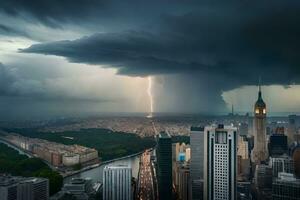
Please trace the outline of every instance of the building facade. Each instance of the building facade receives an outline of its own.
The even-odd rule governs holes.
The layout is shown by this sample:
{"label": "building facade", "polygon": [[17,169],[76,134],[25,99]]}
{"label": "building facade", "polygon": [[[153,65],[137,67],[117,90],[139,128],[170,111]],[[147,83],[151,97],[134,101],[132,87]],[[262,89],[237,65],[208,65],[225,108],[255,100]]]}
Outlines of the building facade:
{"label": "building facade", "polygon": [[254,147],[252,151],[251,158],[252,162],[256,164],[260,164],[262,161],[266,161],[268,158],[268,153],[266,137],[266,105],[262,98],[262,95],[261,88],[259,85],[258,99],[255,104],[254,109],[253,129],[254,131]]}
{"label": "building facade", "polygon": [[132,168],[126,165],[109,165],[111,166],[106,166],[103,171],[103,199],[108,200],[131,200],[132,198],[131,182],[132,176]]}
{"label": "building facade", "polygon": [[161,132],[158,137],[157,140],[156,157],[157,155],[157,171],[158,187],[159,199],[163,199],[169,200],[167,199],[172,199],[172,143],[171,138],[169,134],[165,132]]}
{"label": "building facade", "polygon": [[296,179],[293,174],[287,173],[279,173],[279,177],[274,180],[272,186],[272,199],[275,200],[300,200],[300,179]]}
{"label": "building facade", "polygon": [[191,127],[190,132],[190,140],[191,156],[190,173],[191,177],[192,197],[193,200],[202,200],[203,198],[203,172],[204,152],[204,127]]}
{"label": "building facade", "polygon": [[28,177],[30,178],[21,177],[1,176],[0,179],[0,199],[3,200],[48,200],[49,198],[49,183],[48,179],[42,178]]}
{"label": "building facade", "polygon": [[205,127],[204,134],[204,164],[204,199],[209,200],[233,200],[237,199],[236,185],[237,173],[237,128],[230,126],[218,125],[214,125]]}

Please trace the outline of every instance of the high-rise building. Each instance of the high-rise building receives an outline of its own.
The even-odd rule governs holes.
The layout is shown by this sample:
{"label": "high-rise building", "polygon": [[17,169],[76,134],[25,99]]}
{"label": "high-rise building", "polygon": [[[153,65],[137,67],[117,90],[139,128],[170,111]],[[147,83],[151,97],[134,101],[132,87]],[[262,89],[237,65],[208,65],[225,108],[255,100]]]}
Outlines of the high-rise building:
{"label": "high-rise building", "polygon": [[3,200],[48,200],[49,198],[49,183],[48,179],[42,178],[28,177],[30,178],[21,177],[1,176],[0,179],[0,199]]}
{"label": "high-rise building", "polygon": [[18,188],[18,180],[17,182],[16,178],[12,177],[1,176],[0,179],[0,195],[1,199],[6,200],[16,200],[17,198],[18,192],[17,194]]}
{"label": "high-rise building", "polygon": [[240,181],[247,181],[250,174],[250,164],[249,151],[248,142],[244,136],[239,136],[238,139],[238,150],[237,152],[238,166],[237,170],[238,178]]}
{"label": "high-rise building", "polygon": [[269,146],[268,144],[269,152],[270,156],[277,156],[282,155],[288,152],[287,136],[283,134],[272,134],[269,139]]}
{"label": "high-rise building", "polygon": [[273,200],[300,200],[300,179],[296,179],[293,174],[287,173],[283,173],[283,172],[278,174],[278,178],[277,178],[273,181],[272,188],[272,196]]}
{"label": "high-rise building", "polygon": [[239,132],[239,135],[242,136],[247,136],[248,134],[248,124],[244,122],[240,123],[238,128]]}
{"label": "high-rise building", "polygon": [[287,156],[281,156],[279,157],[271,157],[269,163],[270,161],[270,166],[272,167],[273,175],[273,177],[278,177],[278,173],[283,172],[287,173],[291,173],[294,174],[294,163],[293,159]]}
{"label": "high-rise building", "polygon": [[296,146],[293,150],[292,155],[294,163],[294,165],[295,175],[298,177],[296,178],[300,178],[300,146]]}
{"label": "high-rise building", "polygon": [[190,182],[190,169],[188,164],[183,164],[179,166],[178,173],[178,196],[180,200],[190,200],[191,191]]}
{"label": "high-rise building", "polygon": [[217,126],[214,125],[205,127],[204,144],[204,199],[209,200],[234,200],[237,198],[236,185],[237,173],[236,175],[237,167],[237,128],[230,126],[219,125]]}
{"label": "high-rise building", "polygon": [[126,165],[110,165],[105,167],[103,171],[103,199],[108,200],[131,200],[132,198],[131,182],[132,176],[132,170],[130,166]]}
{"label": "high-rise building", "polygon": [[300,125],[300,116],[294,115],[290,115],[288,116],[289,118],[289,123],[287,129],[288,144],[289,146],[292,142],[297,141],[299,142],[299,136],[298,132]]}
{"label": "high-rise building", "polygon": [[252,151],[251,158],[254,163],[259,164],[263,161],[266,161],[268,157],[268,152],[266,138],[266,105],[262,98],[262,94],[260,84],[259,86],[258,99],[255,104],[254,109],[254,120],[253,124],[254,128],[254,147]]}
{"label": "high-rise building", "polygon": [[258,164],[260,165],[256,165],[254,181],[257,194],[257,199],[267,199],[272,195],[269,195],[273,192],[271,190],[272,188],[272,180],[273,176],[272,173],[272,169],[269,165],[263,164]]}
{"label": "high-rise building", "polygon": [[202,200],[203,198],[203,173],[204,153],[204,127],[191,127],[190,132],[190,138],[191,158],[190,171],[191,177],[192,195],[192,199],[195,200]]}
{"label": "high-rise building", "polygon": [[157,171],[158,187],[159,199],[164,199],[169,200],[167,199],[172,199],[172,143],[171,138],[169,134],[165,132],[161,132],[158,137],[157,140],[157,146],[156,150],[157,160]]}

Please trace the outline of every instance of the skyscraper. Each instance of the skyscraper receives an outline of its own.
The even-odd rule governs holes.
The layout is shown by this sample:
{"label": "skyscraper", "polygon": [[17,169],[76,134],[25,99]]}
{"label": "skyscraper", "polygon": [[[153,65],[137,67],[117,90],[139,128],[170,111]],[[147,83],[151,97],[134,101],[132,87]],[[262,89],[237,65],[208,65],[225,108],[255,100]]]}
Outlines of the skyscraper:
{"label": "skyscraper", "polygon": [[253,121],[254,129],[254,148],[253,148],[251,156],[252,160],[255,164],[259,164],[263,161],[267,160],[268,156],[268,152],[266,140],[266,105],[262,98],[262,94],[260,84],[259,86],[258,99],[255,104],[254,109],[254,123]]}
{"label": "skyscraper", "polygon": [[131,182],[132,174],[132,168],[126,165],[121,165],[113,166],[115,165],[105,166],[103,173],[103,199],[108,200],[131,200],[132,198]]}
{"label": "skyscraper", "polygon": [[192,199],[195,200],[199,200],[203,199],[203,172],[204,152],[204,127],[191,127],[190,134],[190,138],[191,156],[191,160],[190,171],[191,177],[192,195]]}
{"label": "skyscraper", "polygon": [[159,199],[166,200],[172,199],[172,143],[171,138],[169,134],[165,132],[161,132],[158,137],[157,139],[157,143],[158,143],[156,151],[157,151],[156,156],[157,154],[157,173],[159,192]]}
{"label": "skyscraper", "polygon": [[236,200],[236,185],[237,173],[236,175],[237,167],[237,128],[230,126],[219,125],[217,126],[214,125],[205,127],[204,136],[204,177],[204,199],[209,200]]}

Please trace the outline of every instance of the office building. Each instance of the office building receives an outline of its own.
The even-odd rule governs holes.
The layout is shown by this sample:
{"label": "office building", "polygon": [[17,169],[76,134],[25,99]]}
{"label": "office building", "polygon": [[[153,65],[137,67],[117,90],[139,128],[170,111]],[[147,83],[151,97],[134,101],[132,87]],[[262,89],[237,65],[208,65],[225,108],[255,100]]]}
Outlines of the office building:
{"label": "office building", "polygon": [[243,122],[241,123],[240,123],[238,128],[239,132],[239,135],[242,136],[247,136],[248,134],[248,124]]}
{"label": "office building", "polygon": [[299,145],[295,147],[292,152],[292,157],[294,162],[294,166],[295,174],[297,178],[300,178],[300,147]]}
{"label": "office building", "polygon": [[171,138],[169,134],[165,132],[161,132],[158,137],[157,140],[157,146],[156,150],[157,160],[157,171],[158,187],[159,199],[172,199],[172,143]]}
{"label": "office building", "polygon": [[289,123],[287,129],[288,145],[292,144],[294,141],[298,141],[299,143],[299,136],[298,131],[300,127],[300,116],[294,115],[290,115],[288,116],[289,120]]}
{"label": "office building", "polygon": [[273,175],[273,177],[278,177],[278,173],[283,172],[287,173],[291,173],[294,174],[294,163],[293,159],[287,156],[281,156],[279,157],[271,157],[269,163],[270,161],[270,166],[272,167]]}
{"label": "office building", "polygon": [[28,178],[22,177],[0,176],[0,194],[1,200],[48,200],[49,198],[49,183],[48,179],[31,177]]}
{"label": "office building", "polygon": [[231,126],[217,125],[219,126],[214,125],[205,127],[204,136],[204,164],[204,199],[209,200],[233,200],[237,199],[236,186],[236,182],[237,176],[236,172],[237,162],[237,128]]}
{"label": "office building", "polygon": [[252,196],[251,193],[251,182],[237,182],[237,196],[239,200],[250,200]]}
{"label": "office building", "polygon": [[190,132],[190,142],[191,154],[191,158],[190,163],[191,161],[190,168],[191,180],[192,192],[192,199],[195,200],[202,200],[203,198],[203,177],[204,179],[203,173],[204,153],[204,127],[191,127]]}
{"label": "office building", "polygon": [[288,151],[287,136],[283,134],[272,134],[269,139],[269,146],[268,144],[269,151],[269,155],[273,157],[275,156],[279,156],[287,153]]}
{"label": "office building", "polygon": [[272,196],[273,200],[300,200],[300,179],[296,179],[293,174],[287,173],[279,173],[277,178],[273,181],[272,188]]}
{"label": "office building", "polygon": [[89,196],[89,194],[93,193],[94,191],[92,187],[92,180],[87,178],[88,179],[77,178],[73,178],[70,183],[67,183],[63,185],[62,191],[65,193],[72,195],[74,198],[82,200],[88,200]]}
{"label": "office building", "polygon": [[250,164],[249,151],[248,142],[244,136],[243,137],[239,136],[238,139],[238,149],[237,153],[238,165],[237,172],[238,176],[238,180],[242,180],[246,181],[248,178],[250,174]]}
{"label": "office building", "polygon": [[188,164],[183,164],[179,166],[178,173],[178,196],[180,200],[190,200],[191,193],[190,180],[190,169]]}
{"label": "office building", "polygon": [[103,171],[103,199],[108,200],[131,200],[132,198],[131,182],[132,176],[132,168],[127,165],[110,165],[105,167]]}
{"label": "office building", "polygon": [[267,199],[271,196],[272,190],[272,177],[273,179],[272,169],[273,168],[268,165],[264,164],[258,164],[260,165],[256,165],[254,181],[255,183],[255,187],[258,199]]}
{"label": "office building", "polygon": [[254,133],[254,147],[251,154],[251,158],[252,162],[256,164],[260,164],[262,161],[266,161],[268,158],[268,152],[266,138],[266,105],[262,98],[262,94],[260,84],[259,86],[258,99],[255,104],[254,109],[254,119],[253,123],[254,129],[253,127]]}

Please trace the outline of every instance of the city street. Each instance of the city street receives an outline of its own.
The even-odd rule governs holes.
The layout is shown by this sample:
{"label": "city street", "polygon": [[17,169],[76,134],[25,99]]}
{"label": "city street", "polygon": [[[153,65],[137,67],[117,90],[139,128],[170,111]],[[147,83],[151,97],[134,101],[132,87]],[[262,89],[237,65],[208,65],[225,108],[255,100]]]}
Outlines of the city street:
{"label": "city street", "polygon": [[155,195],[154,195],[153,176],[151,167],[151,163],[150,158],[151,156],[149,151],[147,151],[141,156],[140,167],[139,179],[138,188],[138,199],[143,200],[153,200]]}

